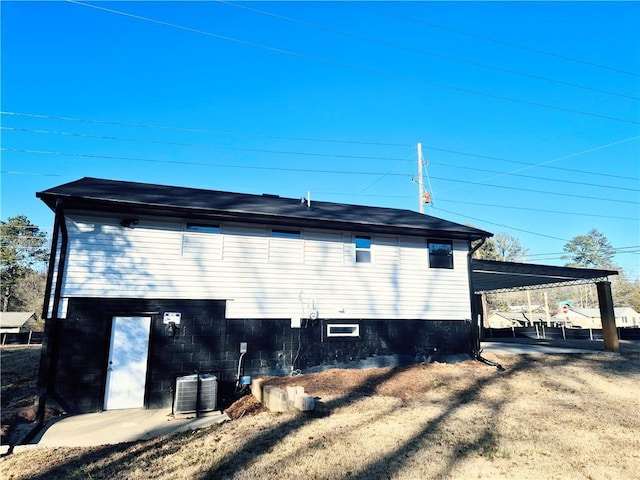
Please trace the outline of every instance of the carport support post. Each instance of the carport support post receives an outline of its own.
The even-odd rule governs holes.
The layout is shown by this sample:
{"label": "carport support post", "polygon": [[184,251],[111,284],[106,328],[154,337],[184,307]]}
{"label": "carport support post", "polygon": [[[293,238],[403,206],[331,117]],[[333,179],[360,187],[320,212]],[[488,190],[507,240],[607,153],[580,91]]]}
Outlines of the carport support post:
{"label": "carport support post", "polygon": [[619,352],[619,343],[617,331],[616,329],[615,318],[611,288],[611,283],[608,281],[601,281],[596,283],[599,306],[602,328],[604,344],[604,350],[610,352]]}

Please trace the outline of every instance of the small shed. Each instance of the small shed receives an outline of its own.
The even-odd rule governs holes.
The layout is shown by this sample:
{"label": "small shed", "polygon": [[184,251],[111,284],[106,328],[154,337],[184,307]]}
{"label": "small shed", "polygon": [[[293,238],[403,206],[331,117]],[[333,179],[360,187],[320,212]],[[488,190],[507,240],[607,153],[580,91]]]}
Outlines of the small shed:
{"label": "small shed", "polygon": [[35,321],[35,312],[0,312],[0,334],[9,333],[24,333],[30,331],[30,322]]}

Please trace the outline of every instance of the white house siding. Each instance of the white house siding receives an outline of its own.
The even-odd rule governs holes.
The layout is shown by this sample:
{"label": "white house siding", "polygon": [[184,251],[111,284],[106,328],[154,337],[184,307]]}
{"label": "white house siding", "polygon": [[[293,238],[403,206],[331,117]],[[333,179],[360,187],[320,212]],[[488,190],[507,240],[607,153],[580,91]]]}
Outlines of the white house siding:
{"label": "white house siding", "polygon": [[457,320],[470,318],[467,260],[467,241],[454,241],[454,269],[428,269],[427,239],[372,234],[371,263],[355,263],[354,234],[348,232],[302,229],[300,239],[270,237],[270,227],[230,224],[221,224],[221,233],[184,232],[184,222],[178,219],[160,221],[141,218],[135,228],[124,228],[119,224],[120,218],[104,218],[73,215],[67,220],[69,235],[69,251],[62,296],[69,297],[212,299],[228,300],[227,318],[281,318],[306,317],[315,310],[321,318],[342,319],[422,319]]}

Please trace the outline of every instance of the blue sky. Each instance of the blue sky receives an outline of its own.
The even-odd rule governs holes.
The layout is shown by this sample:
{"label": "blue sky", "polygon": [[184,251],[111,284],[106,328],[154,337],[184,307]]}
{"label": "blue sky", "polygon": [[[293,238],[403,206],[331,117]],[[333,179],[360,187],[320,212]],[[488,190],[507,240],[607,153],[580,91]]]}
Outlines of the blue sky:
{"label": "blue sky", "polygon": [[640,276],[640,32],[639,2],[215,2],[6,2],[1,3],[2,219],[22,213],[49,232],[54,216],[35,196],[36,192],[86,176],[301,198],[310,190],[312,199],[418,210],[416,143],[422,143],[426,163],[425,184],[433,199],[424,213],[518,237],[533,263],[564,264],[560,256],[567,241],[596,227],[619,251],[614,260],[633,278]]}

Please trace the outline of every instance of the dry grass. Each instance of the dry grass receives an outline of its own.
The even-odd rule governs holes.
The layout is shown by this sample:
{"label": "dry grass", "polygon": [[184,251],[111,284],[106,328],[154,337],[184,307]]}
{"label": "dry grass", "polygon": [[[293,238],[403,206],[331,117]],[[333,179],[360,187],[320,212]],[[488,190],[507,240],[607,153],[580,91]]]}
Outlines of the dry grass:
{"label": "dry grass", "polygon": [[604,354],[581,355],[540,355],[489,357],[505,365],[504,373],[477,362],[421,365],[403,369],[335,370],[322,373],[269,380],[275,384],[302,385],[307,392],[320,397],[316,411],[308,413],[273,414],[260,409],[247,397],[232,407],[237,420],[194,432],[121,445],[92,448],[29,449],[0,459],[0,467],[4,479],[222,479],[270,478],[293,479],[382,478],[405,479],[427,478],[554,479],[636,479],[640,468],[640,357]]}
{"label": "dry grass", "polygon": [[[0,348],[1,376],[1,405],[2,409],[1,422],[1,432],[0,443],[4,445],[16,440],[22,434],[25,427],[35,420],[36,413],[34,407],[36,392],[36,385],[41,349],[40,345],[11,345]],[[56,414],[49,408],[45,414],[50,417]]]}

